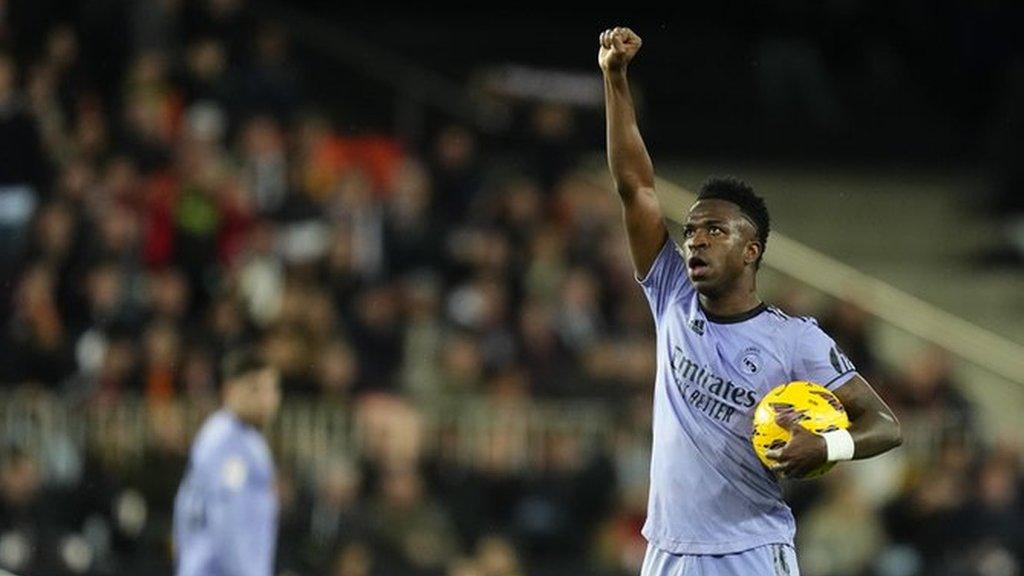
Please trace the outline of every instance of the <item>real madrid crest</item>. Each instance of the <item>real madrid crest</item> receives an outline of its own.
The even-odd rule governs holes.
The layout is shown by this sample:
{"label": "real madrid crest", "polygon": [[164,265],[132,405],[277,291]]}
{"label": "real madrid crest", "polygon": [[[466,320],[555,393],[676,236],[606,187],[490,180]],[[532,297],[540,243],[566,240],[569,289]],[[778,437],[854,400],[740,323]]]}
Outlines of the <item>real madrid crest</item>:
{"label": "real madrid crest", "polygon": [[743,350],[737,359],[737,363],[741,371],[746,374],[753,375],[760,373],[763,363],[759,348],[750,347]]}

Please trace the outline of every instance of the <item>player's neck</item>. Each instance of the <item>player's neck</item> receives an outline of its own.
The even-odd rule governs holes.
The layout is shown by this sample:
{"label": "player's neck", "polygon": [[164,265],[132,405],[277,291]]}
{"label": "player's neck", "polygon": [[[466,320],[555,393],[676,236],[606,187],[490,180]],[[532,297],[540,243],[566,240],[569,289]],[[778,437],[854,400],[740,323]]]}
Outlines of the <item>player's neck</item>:
{"label": "player's neck", "polygon": [[245,425],[260,431],[262,426],[258,419],[252,416],[239,406],[233,404],[229,402],[224,404],[224,408],[240,422]]}
{"label": "player's neck", "polygon": [[737,290],[718,295],[711,295],[699,294],[700,307],[706,312],[721,317],[738,316],[761,306],[762,302],[755,290]]}

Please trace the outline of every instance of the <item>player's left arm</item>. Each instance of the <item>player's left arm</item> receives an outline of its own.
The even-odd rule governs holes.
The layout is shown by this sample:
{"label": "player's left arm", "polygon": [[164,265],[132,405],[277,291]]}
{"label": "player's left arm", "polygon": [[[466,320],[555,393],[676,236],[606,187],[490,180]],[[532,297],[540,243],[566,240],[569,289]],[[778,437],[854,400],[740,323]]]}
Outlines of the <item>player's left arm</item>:
{"label": "player's left arm", "polygon": [[786,476],[802,476],[826,462],[868,458],[892,449],[901,443],[900,425],[890,409],[867,382],[856,371],[854,364],[842,352],[831,337],[819,328],[813,319],[804,318],[802,324],[794,324],[799,330],[795,335],[792,359],[793,371],[790,375],[795,379],[820,383],[833,392],[846,410],[850,423],[848,430],[838,430],[818,435],[807,430],[798,424],[799,415],[791,411],[779,413],[777,422],[792,433],[792,437],[783,449],[766,452],[766,457],[777,461],[772,470]]}
{"label": "player's left arm", "polygon": [[792,432],[792,438],[782,449],[769,451],[765,456],[777,462],[771,469],[781,476],[801,477],[828,461],[834,461],[869,458],[893,449],[902,443],[900,424],[890,409],[870,385],[859,375],[855,374],[844,384],[833,391],[844,407],[850,420],[850,427],[845,431],[836,431],[827,441],[825,436],[813,433],[799,425],[800,414],[792,410],[780,412],[777,418],[778,424]]}
{"label": "player's left arm", "polygon": [[900,424],[891,410],[879,396],[870,384],[859,375],[856,375],[846,383],[833,391],[839,399],[846,411],[850,420],[849,432],[854,442],[854,451],[852,459],[870,458],[899,446],[903,442]]}

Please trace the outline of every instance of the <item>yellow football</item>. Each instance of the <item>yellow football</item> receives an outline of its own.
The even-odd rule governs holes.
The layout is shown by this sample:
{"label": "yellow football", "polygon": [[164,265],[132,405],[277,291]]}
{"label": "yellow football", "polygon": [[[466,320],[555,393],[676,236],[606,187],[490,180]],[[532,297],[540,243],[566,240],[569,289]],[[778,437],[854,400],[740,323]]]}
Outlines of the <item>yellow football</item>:
{"label": "yellow football", "polygon": [[[809,431],[817,434],[850,427],[847,414],[839,399],[825,387],[814,383],[803,381],[795,381],[778,386],[765,395],[756,407],[754,414],[751,439],[755,453],[764,465],[769,467],[774,463],[765,457],[765,453],[769,450],[783,447],[790,439],[791,433],[776,423],[776,414],[790,407],[801,414],[799,424]],[[823,475],[834,466],[835,462],[828,462],[802,477],[811,478]]]}

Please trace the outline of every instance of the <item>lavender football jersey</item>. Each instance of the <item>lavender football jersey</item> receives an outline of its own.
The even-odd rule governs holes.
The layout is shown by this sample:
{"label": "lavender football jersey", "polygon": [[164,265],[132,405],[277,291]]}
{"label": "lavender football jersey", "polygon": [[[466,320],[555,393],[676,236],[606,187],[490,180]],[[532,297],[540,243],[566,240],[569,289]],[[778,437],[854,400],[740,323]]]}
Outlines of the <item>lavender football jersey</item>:
{"label": "lavender football jersey", "polygon": [[758,401],[775,386],[795,380],[813,381],[834,390],[856,375],[854,367],[813,319],[788,316],[780,311],[764,305],[738,317],[718,317],[703,310],[676,243],[669,238],[641,284],[650,304],[657,330],[657,370],[653,412],[653,443],[648,514],[643,534],[652,545],[675,554],[729,554],[772,543],[792,544],[795,528],[792,513],[782,497],[779,482],[757,459],[750,441],[753,412]]}
{"label": "lavender football jersey", "polygon": [[191,449],[189,467],[177,494],[174,515],[174,531],[177,576],[269,576],[273,574],[277,526],[278,505],[274,483],[274,468],[270,451],[262,433],[243,423],[229,411],[221,410],[208,418],[198,434]]}

